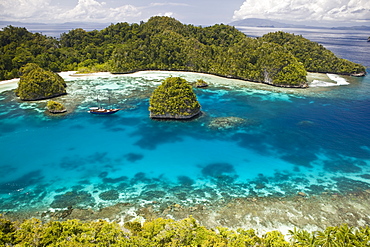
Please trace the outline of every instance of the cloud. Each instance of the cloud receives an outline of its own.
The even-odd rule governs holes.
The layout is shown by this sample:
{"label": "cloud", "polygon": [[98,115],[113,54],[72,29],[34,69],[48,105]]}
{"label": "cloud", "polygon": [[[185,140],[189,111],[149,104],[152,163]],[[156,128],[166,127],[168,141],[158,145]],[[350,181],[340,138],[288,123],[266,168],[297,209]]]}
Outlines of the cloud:
{"label": "cloud", "polygon": [[50,1],[48,0],[35,0],[31,1],[27,0],[1,0],[0,3],[0,15],[3,19],[7,18],[16,19],[24,19],[31,18],[34,16],[42,16],[44,17],[48,14],[44,11],[45,9],[49,10],[53,8],[50,5]]}
{"label": "cloud", "polygon": [[183,3],[178,3],[164,2],[160,3],[156,2],[158,3],[152,3],[149,5],[154,6],[182,6],[187,7],[191,5]]}
{"label": "cloud", "polygon": [[259,18],[283,20],[303,21],[307,20],[320,21],[370,21],[370,6],[368,0],[245,0],[240,9],[234,12],[233,20],[238,20],[248,18]]}
{"label": "cloud", "polygon": [[78,21],[85,21],[104,22],[121,21],[125,21],[131,17],[136,17],[141,15],[141,12],[134,6],[130,5],[126,5],[114,8],[106,7],[106,2],[100,2],[93,0],[79,0],[77,5],[72,9],[65,12],[59,15],[58,18],[59,19]]}
{"label": "cloud", "polygon": [[91,21],[96,22],[118,22],[129,21],[133,18],[141,15],[140,9],[132,5],[125,5],[113,8],[107,6],[106,2],[101,2],[94,0],[78,0],[77,5],[72,8],[65,9],[50,5],[50,0],[1,0],[0,5],[0,13],[1,19],[10,20],[23,21],[27,22],[30,21],[34,22],[38,21],[43,22],[73,22],[78,21],[87,22]]}
{"label": "cloud", "polygon": [[174,13],[172,12],[166,12],[164,13],[159,13],[156,15],[154,16],[165,16],[170,17],[174,15]]}

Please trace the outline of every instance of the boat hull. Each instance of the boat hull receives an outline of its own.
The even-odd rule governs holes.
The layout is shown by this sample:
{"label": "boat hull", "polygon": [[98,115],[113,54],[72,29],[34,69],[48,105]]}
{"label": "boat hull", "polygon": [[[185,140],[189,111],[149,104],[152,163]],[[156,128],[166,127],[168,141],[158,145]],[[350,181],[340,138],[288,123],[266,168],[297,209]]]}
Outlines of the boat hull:
{"label": "boat hull", "polygon": [[88,111],[89,113],[99,115],[108,115],[113,114],[119,111],[121,109],[92,109]]}

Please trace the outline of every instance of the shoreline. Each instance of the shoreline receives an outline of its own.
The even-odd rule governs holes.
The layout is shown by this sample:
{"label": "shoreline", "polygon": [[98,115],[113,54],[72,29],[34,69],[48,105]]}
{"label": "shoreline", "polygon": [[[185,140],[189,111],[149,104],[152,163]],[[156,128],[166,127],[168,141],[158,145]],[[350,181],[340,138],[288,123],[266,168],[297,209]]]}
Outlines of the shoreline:
{"label": "shoreline", "polygon": [[74,208],[40,210],[11,212],[3,213],[4,218],[14,221],[20,221],[32,218],[37,218],[44,222],[55,221],[63,221],[71,219],[76,219],[84,222],[102,219],[111,222],[116,222],[122,225],[129,221],[136,221],[143,222],[159,218],[179,220],[192,216],[202,225],[214,229],[220,226],[235,230],[239,228],[248,229],[255,229],[259,235],[276,230],[280,231],[285,235],[295,228],[311,231],[323,230],[327,227],[345,224],[354,227],[364,227],[370,224],[370,217],[367,213],[370,209],[370,191],[344,194],[328,194],[306,197],[299,195],[284,197],[242,197],[224,201],[216,201],[199,204],[187,205],[175,203],[163,205],[156,201],[148,202],[144,205],[126,202],[122,202],[109,206],[96,209],[78,207]]}
{"label": "shoreline", "polygon": [[[342,77],[350,77],[349,75],[345,75],[325,73],[307,72],[307,83],[304,87],[300,86],[294,86],[276,85],[269,83],[264,82],[252,81],[240,78],[218,75],[204,72],[184,71],[160,70],[140,70],[136,71],[132,71],[123,73],[103,72],[81,73],[81,74],[76,71],[64,71],[57,73],[64,78],[73,77],[71,78],[102,76],[134,75],[135,74],[151,72],[155,73],[159,72],[168,73],[187,73],[203,75],[224,79],[229,82],[233,82],[237,81],[237,83],[230,83],[233,85],[246,86],[255,85],[266,86],[272,91],[281,89],[284,90],[307,89],[319,87],[321,88],[325,88],[333,86],[340,86],[350,84]],[[6,90],[15,89],[18,82],[19,82],[20,78],[12,78],[14,79],[0,81],[0,93]],[[320,78],[327,81],[320,81],[328,84],[309,86],[316,80],[312,78]],[[8,89],[2,89],[2,86],[5,86],[8,85]],[[347,83],[343,83],[344,80]]]}

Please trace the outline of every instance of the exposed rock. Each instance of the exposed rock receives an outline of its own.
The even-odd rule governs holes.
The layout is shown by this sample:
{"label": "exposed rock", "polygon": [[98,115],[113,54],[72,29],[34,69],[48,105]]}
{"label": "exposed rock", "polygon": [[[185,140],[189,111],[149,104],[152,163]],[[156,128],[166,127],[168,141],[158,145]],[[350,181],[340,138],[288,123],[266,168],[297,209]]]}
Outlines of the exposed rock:
{"label": "exposed rock", "polygon": [[200,79],[195,83],[195,85],[197,88],[201,88],[208,87],[208,85],[204,80]]}
{"label": "exposed rock", "polygon": [[367,72],[363,71],[359,73],[355,73],[351,74],[351,76],[358,77],[362,77],[366,75],[366,73]]}

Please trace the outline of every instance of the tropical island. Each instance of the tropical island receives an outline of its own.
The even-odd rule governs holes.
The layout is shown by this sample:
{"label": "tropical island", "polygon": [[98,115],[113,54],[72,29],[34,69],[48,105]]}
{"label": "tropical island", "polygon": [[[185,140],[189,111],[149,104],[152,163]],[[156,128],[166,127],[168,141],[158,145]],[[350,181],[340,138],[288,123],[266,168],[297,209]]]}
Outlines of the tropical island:
{"label": "tropical island", "polygon": [[200,105],[196,98],[196,96],[192,89],[191,85],[188,84],[187,81],[179,77],[170,77],[162,82],[162,84],[155,89],[150,98],[150,104],[149,109],[151,118],[174,119],[189,119],[199,115],[200,111]]}
{"label": "tropical island", "polygon": [[307,87],[306,72],[318,72],[360,76],[366,74],[364,66],[336,57],[333,53],[317,43],[308,40],[300,36],[282,32],[271,33],[258,38],[248,37],[234,27],[222,24],[205,27],[183,24],[175,19],[168,17],[152,17],[147,22],[135,23],[121,23],[113,24],[100,31],[96,30],[88,32],[82,29],[75,29],[61,35],[60,39],[51,38],[38,33],[31,33],[24,28],[9,26],[0,31],[0,80],[18,77],[22,67],[28,63],[35,63],[44,69],[56,72],[61,71],[72,71],[91,72],[106,71],[114,73],[128,73],[143,70],[168,70],[198,72],[268,84],[281,87],[293,87],[302,88]]}
{"label": "tropical island", "polygon": [[[36,64],[32,63],[28,63],[19,70],[21,75],[16,92],[17,96],[19,96],[21,100],[38,100],[51,98],[66,94],[66,84],[63,78],[57,74],[50,71],[47,71],[41,68]],[[54,103],[53,110],[56,110]],[[62,110],[61,108],[57,110]]]}
{"label": "tropical island", "polygon": [[67,110],[63,104],[52,100],[49,100],[47,104],[47,108],[49,112],[54,114],[63,113],[67,111]]}

